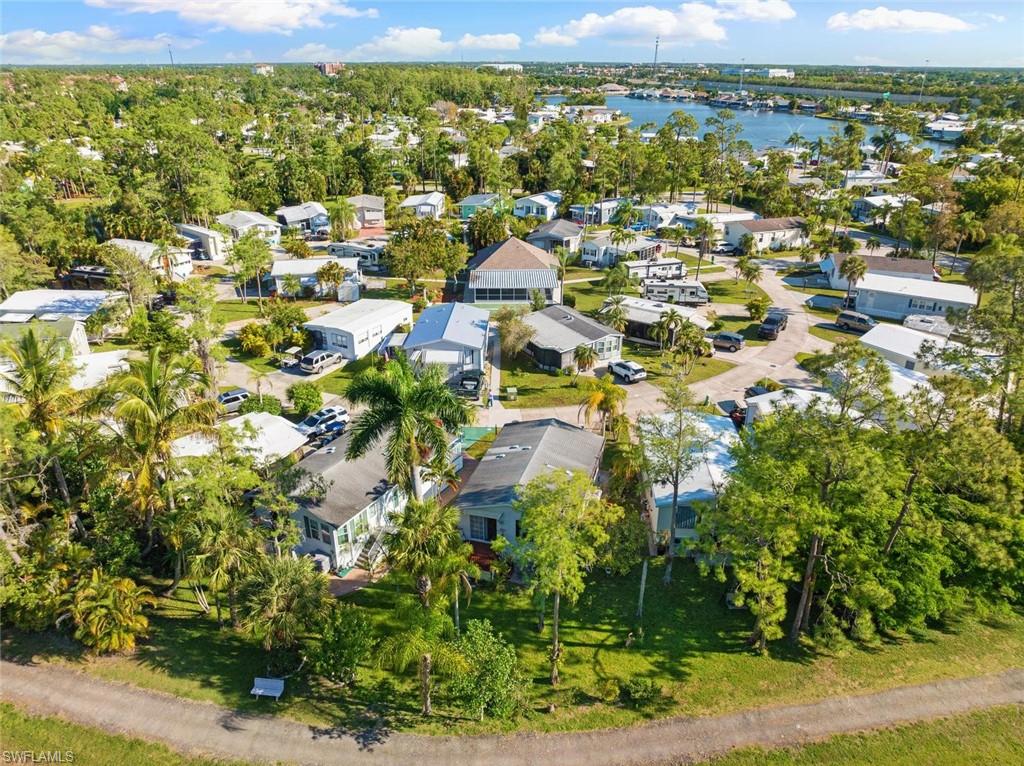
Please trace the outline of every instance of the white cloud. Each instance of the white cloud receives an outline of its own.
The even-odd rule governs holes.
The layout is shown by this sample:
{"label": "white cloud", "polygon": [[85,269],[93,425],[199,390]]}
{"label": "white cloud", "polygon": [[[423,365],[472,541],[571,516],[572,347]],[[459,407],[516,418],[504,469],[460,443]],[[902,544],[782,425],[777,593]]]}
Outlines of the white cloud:
{"label": "white cloud", "polygon": [[315,62],[326,61],[333,61],[342,58],[343,54],[339,51],[321,43],[307,43],[302,46],[285,51],[283,55],[284,60],[292,61]]}
{"label": "white cloud", "polygon": [[118,29],[102,25],[93,25],[82,31],[66,31],[51,33],[35,29],[23,29],[0,35],[0,62],[11,64],[51,63],[64,64],[74,64],[108,60],[112,56],[132,54],[165,54],[168,44],[175,49],[189,49],[201,44],[202,40],[176,37],[164,34],[143,38],[123,37]]}
{"label": "white cloud", "polygon": [[254,60],[254,52],[250,49],[246,49],[238,52],[228,52],[224,54],[224,60],[230,62],[249,62]]}
{"label": "white cloud", "polygon": [[436,28],[422,27],[411,28],[405,27],[389,27],[384,34],[353,48],[346,57],[353,60],[368,60],[372,61],[389,60],[427,60],[436,59],[453,51],[456,43],[442,40],[442,31]]}
{"label": "white cloud", "polygon": [[986,13],[982,15],[988,19],[996,23],[1004,23],[1007,19],[1007,17],[1003,15],[991,13]]}
{"label": "white cloud", "polygon": [[458,47],[470,50],[478,49],[483,50],[518,50],[521,43],[521,37],[514,33],[506,33],[474,35],[466,33],[458,41]]}
{"label": "white cloud", "polygon": [[890,31],[912,33],[945,33],[972,30],[974,26],[960,18],[939,12],[911,10],[907,9],[895,10],[881,6],[871,9],[862,9],[852,13],[841,12],[833,15],[826,21],[829,30]]}
{"label": "white cloud", "polygon": [[351,7],[343,0],[85,0],[88,5],[131,13],[156,13],[169,12],[188,22],[252,33],[272,32],[287,35],[298,29],[326,27],[328,17],[354,18],[363,17],[377,18],[379,12],[372,7],[362,10]]}
{"label": "white cloud", "polygon": [[716,0],[715,6],[701,2],[686,2],[673,9],[648,5],[623,7],[605,15],[590,13],[560,25],[541,28],[533,38],[533,44],[543,46],[573,46],[583,39],[600,38],[633,44],[650,43],[656,35],[666,44],[692,44],[698,42],[723,42],[728,35],[721,21],[781,21],[794,18],[796,13],[786,0]]}

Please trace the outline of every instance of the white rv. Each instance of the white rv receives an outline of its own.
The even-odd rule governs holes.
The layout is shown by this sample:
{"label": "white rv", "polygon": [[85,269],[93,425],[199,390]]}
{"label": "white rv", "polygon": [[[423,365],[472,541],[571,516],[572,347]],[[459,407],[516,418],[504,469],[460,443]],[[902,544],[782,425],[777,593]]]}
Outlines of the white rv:
{"label": "white rv", "polygon": [[642,283],[643,297],[650,300],[670,302],[683,305],[703,305],[708,303],[710,299],[706,290],[700,282],[681,279],[645,279]]}

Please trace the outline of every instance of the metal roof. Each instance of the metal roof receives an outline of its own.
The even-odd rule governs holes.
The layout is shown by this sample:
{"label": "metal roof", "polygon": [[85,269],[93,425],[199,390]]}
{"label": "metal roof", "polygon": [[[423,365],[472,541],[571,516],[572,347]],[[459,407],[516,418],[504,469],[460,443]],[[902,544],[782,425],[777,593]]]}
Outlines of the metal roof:
{"label": "metal roof", "polygon": [[619,332],[583,315],[571,308],[563,306],[550,306],[545,309],[528,314],[523,320],[536,330],[531,343],[542,348],[550,348],[563,352],[574,349],[581,344],[588,344],[609,336],[623,336]]}
{"label": "metal roof", "polygon": [[216,217],[216,221],[230,228],[241,229],[250,227],[254,225],[280,227],[280,223],[258,212],[237,210],[229,212]]}
{"label": "metal roof", "polygon": [[[695,308],[675,304],[630,296],[624,296],[620,304],[627,319],[641,324],[652,325],[659,321],[667,313],[674,311],[687,321],[704,330],[710,329],[711,323],[698,313]],[[606,300],[601,310],[602,313],[610,311],[613,299]]]}
{"label": "metal roof", "polygon": [[318,258],[292,259],[274,261],[270,276],[277,277],[288,275],[307,276],[315,275],[320,269],[329,263],[334,262],[347,271],[358,273],[359,259],[354,257],[349,258],[333,257],[316,257]]}
{"label": "metal roof", "polygon": [[502,288],[537,289],[555,289],[558,285],[557,273],[550,269],[511,269],[507,270],[476,270],[470,273],[469,284],[473,289]]}
{"label": "metal roof", "polygon": [[285,219],[288,223],[311,219],[318,216],[327,216],[327,211],[321,203],[317,202],[306,202],[298,205],[280,207],[275,211],[275,215]]}
{"label": "metal roof", "polygon": [[579,236],[582,231],[582,226],[566,219],[555,219],[539,226],[535,229],[527,236],[527,240],[550,237],[559,238],[568,238]]}
{"label": "metal roof", "polygon": [[90,315],[94,313],[110,300],[124,294],[120,292],[100,290],[76,290],[35,289],[15,292],[0,304],[0,313],[8,312],[37,314]]}
{"label": "metal roof", "polygon": [[474,306],[462,303],[445,303],[428,307],[422,313],[406,339],[404,347],[411,350],[432,344],[442,340],[479,350],[484,346],[487,333],[489,312]]}
{"label": "metal roof", "polygon": [[360,208],[383,211],[385,207],[385,202],[383,196],[370,195],[362,194],[349,197],[347,201],[357,208]]}
{"label": "metal roof", "polygon": [[401,301],[364,298],[304,323],[303,327],[338,329],[354,333],[378,323],[385,325],[385,332],[392,330],[398,325],[411,320],[412,308],[411,304]]}
{"label": "metal roof", "polygon": [[920,298],[964,304],[972,307],[977,303],[978,297],[974,289],[964,284],[938,282],[927,280],[897,277],[869,273],[855,285],[858,293],[864,291],[905,296],[909,298]]}
{"label": "metal roof", "polygon": [[490,202],[497,200],[499,196],[495,193],[484,193],[480,194],[474,194],[466,197],[458,202],[459,205],[477,205],[475,206],[485,205]]}
{"label": "metal roof", "polygon": [[412,195],[406,198],[399,206],[400,208],[409,207],[415,207],[421,205],[427,205],[438,206],[444,204],[444,195],[436,191],[418,195]]}

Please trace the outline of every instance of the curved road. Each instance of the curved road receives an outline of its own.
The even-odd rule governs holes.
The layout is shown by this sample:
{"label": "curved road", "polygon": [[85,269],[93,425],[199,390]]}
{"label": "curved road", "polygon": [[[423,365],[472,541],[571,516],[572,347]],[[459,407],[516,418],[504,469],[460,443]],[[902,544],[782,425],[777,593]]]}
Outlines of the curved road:
{"label": "curved road", "polygon": [[600,766],[692,762],[739,747],[756,746],[776,747],[821,739],[831,735],[956,714],[998,705],[1024,704],[1024,669],[1010,670],[999,675],[938,682],[859,696],[835,698],[807,704],[758,709],[710,718],[673,718],[632,728],[569,733],[458,737],[431,737],[390,732],[385,729],[320,728],[280,718],[242,714],[212,704],[196,702],[102,680],[55,665],[20,665],[4,662],[0,664],[0,691],[3,699],[39,714],[57,715],[88,726],[163,742],[177,750],[249,761],[388,766],[524,766],[556,763],[560,766]]}

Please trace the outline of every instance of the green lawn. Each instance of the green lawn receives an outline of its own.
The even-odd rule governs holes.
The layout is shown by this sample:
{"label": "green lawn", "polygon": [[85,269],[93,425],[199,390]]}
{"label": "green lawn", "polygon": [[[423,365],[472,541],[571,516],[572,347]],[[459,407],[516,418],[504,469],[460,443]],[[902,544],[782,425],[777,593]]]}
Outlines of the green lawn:
{"label": "green lawn", "polygon": [[[685,264],[689,270],[688,276],[695,277],[695,270],[698,262],[698,258],[681,251],[677,255],[673,247],[669,247],[662,255],[662,257],[673,258],[677,258]],[[721,272],[725,271],[725,267],[712,263],[709,257],[706,257],[701,260],[701,274]]]}
{"label": "green lawn", "polygon": [[757,332],[760,326],[760,322],[754,322],[748,316],[730,315],[720,315],[716,318],[722,323],[721,331],[726,331],[740,334],[745,338],[747,345],[767,345],[768,341],[758,338]]}
{"label": "green lawn", "polygon": [[906,725],[899,728],[863,734],[837,736],[819,743],[775,750],[752,748],[737,751],[711,762],[715,766],[817,766],[822,763],[831,766],[863,766],[867,764],[883,764],[890,766],[976,766],[982,764],[1003,764],[1024,763],[1024,712],[1018,707],[1003,707],[938,720]]}
{"label": "green lawn", "polygon": [[371,368],[377,355],[370,354],[361,359],[347,363],[340,369],[321,378],[317,382],[323,392],[330,394],[344,396],[353,379],[358,373]]}
{"label": "green lawn", "polygon": [[[587,282],[568,284],[564,287],[566,294],[575,296],[576,302],[575,308],[582,313],[595,314],[609,296],[607,289],[601,286],[601,279],[593,279]],[[624,294],[639,294],[635,288],[627,288]]]}
{"label": "green lawn", "polygon": [[568,281],[578,279],[583,279],[592,280],[603,275],[605,271],[593,269],[589,267],[577,265],[573,265],[566,268],[565,280]]}
{"label": "green lawn", "polygon": [[706,283],[705,287],[712,302],[726,303],[743,305],[754,298],[767,296],[763,290],[755,284],[749,284],[742,280],[738,281],[725,279]]}
{"label": "green lawn", "polygon": [[15,751],[74,753],[74,762],[91,766],[123,766],[127,764],[145,764],[149,766],[224,766],[230,763],[242,763],[183,755],[161,744],[127,736],[110,734],[100,730],[79,725],[60,718],[32,716],[7,703],[0,703],[0,730],[3,734],[3,747],[6,752]]}
{"label": "green lawn", "polygon": [[[656,348],[627,342],[623,350],[623,358],[635,361],[646,368],[648,375],[647,380],[653,384],[662,387],[668,380],[666,369],[663,365],[671,361],[670,355],[663,353]],[[706,357],[698,360],[690,374],[686,379],[686,383],[694,383],[720,374],[732,368],[736,364],[717,357]]]}
{"label": "green lawn", "polygon": [[224,352],[228,356],[244,364],[257,372],[267,373],[276,371],[280,369],[277,365],[271,363],[271,356],[264,357],[252,355],[242,349],[237,336],[223,340],[217,344]]}
{"label": "green lawn", "polygon": [[93,353],[117,350],[133,350],[137,348],[131,341],[123,337],[113,337],[105,339],[101,344],[90,345],[90,351]]}
{"label": "green lawn", "polygon": [[[501,398],[505,406],[511,408],[533,408],[572,405],[579,404],[583,394],[579,388],[573,384],[573,376],[539,370],[528,356],[522,354],[513,360],[503,356],[501,366]],[[517,387],[517,401],[508,401],[505,393],[508,386]]]}
{"label": "green lawn", "polygon": [[[218,301],[214,306],[213,319],[227,323],[248,319],[256,319],[261,317],[258,301],[250,296],[248,302],[244,303],[240,300],[234,300]],[[305,300],[295,300],[294,304],[303,309],[317,304],[319,301]]]}

